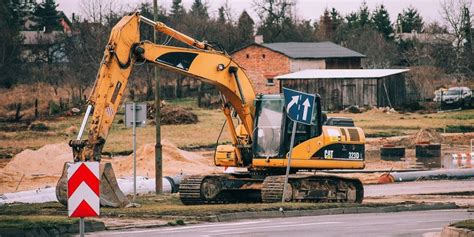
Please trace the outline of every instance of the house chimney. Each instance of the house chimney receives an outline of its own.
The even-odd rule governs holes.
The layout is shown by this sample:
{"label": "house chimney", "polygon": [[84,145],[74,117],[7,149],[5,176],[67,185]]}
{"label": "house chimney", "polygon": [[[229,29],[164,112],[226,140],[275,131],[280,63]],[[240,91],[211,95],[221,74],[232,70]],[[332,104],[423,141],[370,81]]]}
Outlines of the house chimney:
{"label": "house chimney", "polygon": [[257,44],[263,44],[264,42],[263,35],[255,35],[254,38],[254,42]]}

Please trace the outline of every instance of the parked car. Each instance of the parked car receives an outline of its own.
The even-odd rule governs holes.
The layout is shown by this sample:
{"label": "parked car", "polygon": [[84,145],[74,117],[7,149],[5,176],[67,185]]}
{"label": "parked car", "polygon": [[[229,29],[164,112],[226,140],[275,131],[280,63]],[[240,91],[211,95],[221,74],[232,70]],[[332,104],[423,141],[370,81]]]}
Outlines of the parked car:
{"label": "parked car", "polygon": [[440,102],[442,108],[466,108],[471,107],[473,103],[474,105],[474,100],[472,95],[472,91],[467,87],[452,87],[447,90],[443,91],[439,91],[436,95],[434,99],[435,102]]}

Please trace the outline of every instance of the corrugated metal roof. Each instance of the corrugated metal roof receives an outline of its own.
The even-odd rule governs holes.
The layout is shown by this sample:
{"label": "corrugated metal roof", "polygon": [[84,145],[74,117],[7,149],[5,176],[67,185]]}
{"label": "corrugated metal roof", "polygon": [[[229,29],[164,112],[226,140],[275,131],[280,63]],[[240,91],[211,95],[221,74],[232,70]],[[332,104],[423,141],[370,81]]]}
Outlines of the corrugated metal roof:
{"label": "corrugated metal roof", "polygon": [[307,70],[304,70],[288,74],[281,75],[274,78],[281,80],[290,79],[313,79],[336,78],[380,78],[397,74],[409,71],[409,69],[311,69]]}
{"label": "corrugated metal roof", "polygon": [[320,58],[337,58],[354,57],[361,58],[366,56],[362,54],[341,46],[331,42],[281,42],[279,43],[268,43],[260,44],[263,46],[286,55],[289,57],[296,59],[311,58],[315,59]]}

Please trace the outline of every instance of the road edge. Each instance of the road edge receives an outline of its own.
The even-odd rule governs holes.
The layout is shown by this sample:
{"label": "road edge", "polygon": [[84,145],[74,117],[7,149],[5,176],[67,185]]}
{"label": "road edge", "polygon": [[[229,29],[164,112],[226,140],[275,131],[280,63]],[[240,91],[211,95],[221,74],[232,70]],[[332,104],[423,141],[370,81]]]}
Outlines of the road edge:
{"label": "road edge", "polygon": [[209,221],[212,222],[221,222],[245,219],[274,218],[309,216],[331,215],[342,214],[372,213],[387,213],[391,212],[414,211],[439,210],[448,209],[457,209],[460,207],[453,203],[425,203],[421,204],[410,204],[381,207],[360,207],[340,208],[336,208],[313,210],[308,210],[270,211],[248,212],[241,212],[227,213],[210,216]]}

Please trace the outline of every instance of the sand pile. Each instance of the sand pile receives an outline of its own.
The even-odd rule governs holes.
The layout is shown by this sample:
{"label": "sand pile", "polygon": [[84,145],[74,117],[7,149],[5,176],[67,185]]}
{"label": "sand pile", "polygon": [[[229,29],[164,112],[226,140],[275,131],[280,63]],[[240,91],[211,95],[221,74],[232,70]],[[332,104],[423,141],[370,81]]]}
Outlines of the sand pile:
{"label": "sand pile", "polygon": [[[64,143],[56,144],[47,145],[37,150],[25,150],[15,156],[4,168],[0,169],[0,193],[28,190],[50,186],[55,186],[62,173],[63,163],[72,161],[72,152],[70,147]],[[163,176],[173,176],[182,173],[186,175],[206,173],[222,172],[223,168],[214,166],[212,160],[196,153],[188,152],[179,149],[167,140],[162,141],[163,147]],[[137,175],[150,177],[154,177],[154,144],[146,144],[137,149]],[[115,157],[111,159],[103,159],[104,162],[111,162],[117,177],[131,177],[133,174],[133,155],[121,157]]]}
{"label": "sand pile", "polygon": [[[173,176],[182,173],[186,175],[197,174],[204,174],[209,173],[222,172],[223,168],[215,167],[212,160],[198,154],[181,150],[167,140],[162,140],[163,152],[163,176]],[[155,171],[155,149],[154,144],[146,144],[137,149],[137,175],[149,177],[154,177]],[[118,177],[129,177],[133,175],[133,155],[125,157],[119,157],[112,160],[113,167],[115,172]]]}
{"label": "sand pile", "polygon": [[443,143],[444,139],[442,135],[433,129],[421,129],[416,133],[406,138],[401,139],[397,144],[398,145],[406,146],[406,147],[410,148],[414,148],[416,144],[423,143]]}
{"label": "sand pile", "polygon": [[48,186],[54,186],[61,175],[64,163],[72,160],[72,152],[69,146],[65,143],[59,144],[52,144],[44,146],[37,150],[25,150],[13,157],[9,163],[4,168],[0,170],[0,183],[2,184],[0,188],[0,193],[16,191],[18,185],[18,191],[38,188]]}

